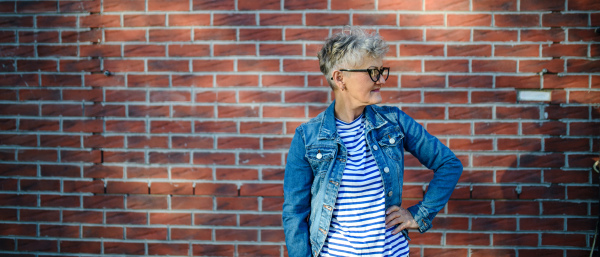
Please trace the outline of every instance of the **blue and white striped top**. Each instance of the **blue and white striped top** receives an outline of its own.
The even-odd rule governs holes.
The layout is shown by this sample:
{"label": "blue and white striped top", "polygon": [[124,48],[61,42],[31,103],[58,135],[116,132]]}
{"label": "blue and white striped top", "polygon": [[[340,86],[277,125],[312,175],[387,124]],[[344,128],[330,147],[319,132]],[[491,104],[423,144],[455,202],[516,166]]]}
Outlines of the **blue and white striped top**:
{"label": "blue and white striped top", "polygon": [[366,145],[365,134],[365,119],[362,115],[351,123],[346,123],[336,118],[337,131],[348,151],[347,163],[343,174],[328,235],[321,253],[321,257],[338,256],[378,256],[399,256],[403,257],[408,256],[409,250],[408,243],[402,233],[392,235],[393,228],[385,229],[385,198],[382,179],[375,161],[369,149]]}

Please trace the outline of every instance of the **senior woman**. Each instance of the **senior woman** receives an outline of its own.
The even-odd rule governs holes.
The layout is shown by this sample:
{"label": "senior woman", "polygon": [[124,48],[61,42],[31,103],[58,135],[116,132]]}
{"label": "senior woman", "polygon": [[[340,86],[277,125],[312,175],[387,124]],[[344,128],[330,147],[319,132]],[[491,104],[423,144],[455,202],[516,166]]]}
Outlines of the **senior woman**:
{"label": "senior woman", "polygon": [[[359,28],[350,28],[328,38],[318,54],[320,67],[335,95],[335,101],[322,113],[297,128],[288,154],[284,182],[283,222],[289,256],[408,256],[408,228],[417,229],[422,233],[431,228],[432,220],[447,202],[462,172],[462,165],[452,152],[414,120],[396,107],[377,106],[382,100],[380,89],[385,83],[389,73],[389,67],[383,67],[383,58],[389,48],[379,35],[366,32]],[[435,172],[422,201],[406,209],[401,207],[405,150],[411,153],[424,165]]]}

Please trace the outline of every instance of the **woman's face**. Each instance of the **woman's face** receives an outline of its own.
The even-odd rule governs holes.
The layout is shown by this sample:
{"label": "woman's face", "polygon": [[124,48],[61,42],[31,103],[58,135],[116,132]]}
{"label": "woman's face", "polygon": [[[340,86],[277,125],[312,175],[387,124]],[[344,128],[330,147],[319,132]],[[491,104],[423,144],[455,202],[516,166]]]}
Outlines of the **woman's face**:
{"label": "woman's face", "polygon": [[[343,94],[354,106],[363,106],[381,103],[382,99],[380,92],[380,88],[385,84],[385,79],[382,75],[377,82],[373,82],[370,76],[367,72],[353,72],[343,71],[345,87]],[[362,64],[357,67],[352,67],[349,69],[356,69],[381,68],[383,64],[382,59],[375,59],[366,57]]]}

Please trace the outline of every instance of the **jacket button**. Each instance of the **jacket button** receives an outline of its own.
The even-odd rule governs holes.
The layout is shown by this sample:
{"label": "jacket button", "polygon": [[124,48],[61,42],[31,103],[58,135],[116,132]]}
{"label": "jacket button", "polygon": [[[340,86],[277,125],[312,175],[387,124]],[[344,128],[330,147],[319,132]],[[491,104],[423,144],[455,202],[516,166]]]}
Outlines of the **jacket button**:
{"label": "jacket button", "polygon": [[390,144],[394,144],[395,143],[395,139],[391,138],[390,138],[389,142]]}
{"label": "jacket button", "polygon": [[374,150],[378,150],[378,149],[377,145],[374,145],[373,148]]}
{"label": "jacket button", "polygon": [[389,173],[389,168],[387,167],[385,167],[384,170],[385,173]]}
{"label": "jacket button", "polygon": [[388,193],[388,196],[392,196],[393,194],[392,190],[391,192],[390,190]]}
{"label": "jacket button", "polygon": [[320,153],[319,152],[316,156],[317,159],[321,159],[322,158],[322,154]]}

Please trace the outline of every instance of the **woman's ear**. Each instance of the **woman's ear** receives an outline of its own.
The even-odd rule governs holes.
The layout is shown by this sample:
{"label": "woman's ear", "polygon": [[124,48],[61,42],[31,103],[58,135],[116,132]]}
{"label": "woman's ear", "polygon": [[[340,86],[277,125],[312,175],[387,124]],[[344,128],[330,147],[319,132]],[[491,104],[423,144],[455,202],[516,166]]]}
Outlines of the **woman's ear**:
{"label": "woman's ear", "polygon": [[335,85],[340,89],[342,90],[345,88],[343,80],[343,76],[341,72],[338,70],[336,70],[332,72],[332,74],[331,78],[330,78]]}

